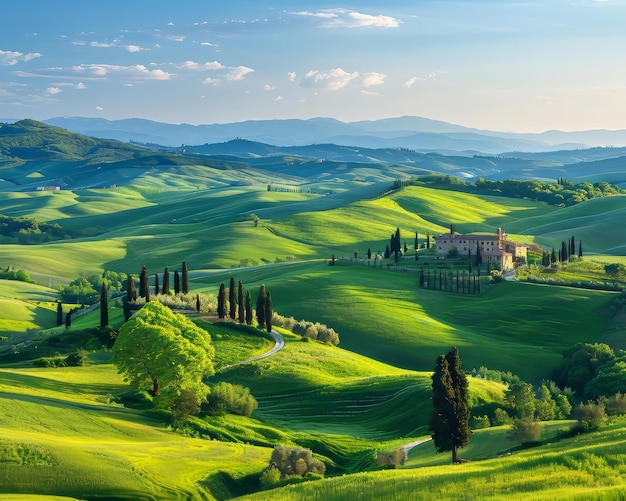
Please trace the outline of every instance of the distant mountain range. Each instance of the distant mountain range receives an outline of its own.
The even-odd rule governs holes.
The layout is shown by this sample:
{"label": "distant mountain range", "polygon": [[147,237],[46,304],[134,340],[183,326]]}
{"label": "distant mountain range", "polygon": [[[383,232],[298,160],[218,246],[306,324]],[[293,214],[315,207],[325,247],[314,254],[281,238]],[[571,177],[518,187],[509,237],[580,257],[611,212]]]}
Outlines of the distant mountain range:
{"label": "distant mountain range", "polygon": [[611,131],[605,130],[595,130],[575,132],[551,131],[535,134],[527,133],[523,134],[480,130],[430,119],[406,116],[402,117],[348,123],[329,118],[269,120],[252,120],[234,123],[197,125],[183,124],[171,124],[135,118],[119,120],[108,120],[100,118],[70,117],[52,118],[43,122],[74,132],[98,138],[167,146],[196,145],[226,142],[238,138],[280,146],[299,146],[315,144],[329,144],[373,148],[405,148],[422,152],[434,151],[444,154],[462,154],[466,156],[477,154],[498,154],[508,152],[540,152],[581,149],[598,146],[626,146],[626,130]]}

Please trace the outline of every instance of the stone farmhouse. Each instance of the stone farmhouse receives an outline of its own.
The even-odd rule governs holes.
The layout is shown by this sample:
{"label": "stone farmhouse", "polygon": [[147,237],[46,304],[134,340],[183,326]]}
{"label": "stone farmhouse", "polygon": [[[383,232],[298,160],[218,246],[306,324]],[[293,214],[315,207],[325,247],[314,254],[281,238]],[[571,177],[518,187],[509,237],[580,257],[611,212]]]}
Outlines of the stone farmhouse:
{"label": "stone farmhouse", "polygon": [[478,247],[484,263],[489,259],[493,263],[497,263],[501,270],[504,271],[513,269],[516,263],[525,262],[527,257],[528,245],[514,242],[507,240],[507,235],[502,228],[499,227],[496,234],[459,234],[454,231],[454,225],[451,225],[450,233],[437,236],[434,236],[436,252],[438,256],[444,256],[448,254],[451,249],[456,248],[460,256],[465,255],[471,252],[472,256],[476,256]]}

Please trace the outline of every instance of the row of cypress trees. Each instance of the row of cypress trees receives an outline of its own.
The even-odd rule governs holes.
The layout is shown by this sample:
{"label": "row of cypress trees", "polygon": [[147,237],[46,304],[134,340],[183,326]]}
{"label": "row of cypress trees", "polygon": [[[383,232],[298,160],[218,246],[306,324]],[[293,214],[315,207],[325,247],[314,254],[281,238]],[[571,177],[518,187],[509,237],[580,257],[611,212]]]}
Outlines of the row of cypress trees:
{"label": "row of cypress trees", "polygon": [[[235,287],[235,279],[231,277],[229,285],[229,290],[227,295],[225,284],[221,282],[218,294],[218,303],[217,308],[218,318],[225,319],[227,311],[226,305],[228,304],[229,316],[231,320],[238,320],[241,324],[245,323],[251,326],[253,317],[252,308],[252,301],[250,292],[245,290],[243,283],[239,281],[237,289]],[[260,285],[256,306],[256,315],[258,324],[260,328],[265,327],[268,333],[272,331],[271,323],[273,315],[273,308],[271,294],[266,289],[264,285]]]}

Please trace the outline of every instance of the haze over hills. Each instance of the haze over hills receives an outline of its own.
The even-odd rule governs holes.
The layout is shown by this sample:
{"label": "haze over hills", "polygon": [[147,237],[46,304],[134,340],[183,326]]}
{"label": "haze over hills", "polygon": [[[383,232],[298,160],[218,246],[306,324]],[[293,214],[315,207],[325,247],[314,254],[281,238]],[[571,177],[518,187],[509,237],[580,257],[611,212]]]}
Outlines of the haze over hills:
{"label": "haze over hills", "polygon": [[58,117],[44,120],[49,124],[94,137],[157,144],[168,146],[193,145],[222,142],[241,137],[251,140],[282,146],[293,146],[324,143],[375,148],[408,148],[420,151],[457,152],[495,154],[512,151],[539,152],[605,146],[626,146],[626,130],[611,131],[597,130],[575,132],[549,131],[536,134],[486,131],[419,117],[405,117],[347,123],[331,118],[264,120],[251,120],[233,123],[196,125],[184,124],[171,124],[136,118],[119,120],[79,117]]}
{"label": "haze over hills", "polygon": [[573,181],[608,182],[626,187],[626,148],[595,148],[583,150],[565,150],[542,153],[507,153],[499,155],[448,155],[405,148],[367,148],[326,143],[301,146],[279,146],[239,138],[223,142],[193,146],[166,147],[157,145],[141,146],[108,139],[98,139],[32,120],[23,120],[12,124],[0,125],[0,160],[3,170],[0,186],[1,191],[30,191],[43,186],[58,186],[63,189],[93,188],[128,184],[141,177],[143,183],[155,183],[159,173],[167,173],[173,186],[180,184],[212,187],[291,180],[293,184],[323,183],[318,189],[334,191],[332,182],[390,182],[418,175],[441,173],[470,180],[481,178],[495,180],[514,179],[523,180],[530,179],[551,180],[566,177]]}

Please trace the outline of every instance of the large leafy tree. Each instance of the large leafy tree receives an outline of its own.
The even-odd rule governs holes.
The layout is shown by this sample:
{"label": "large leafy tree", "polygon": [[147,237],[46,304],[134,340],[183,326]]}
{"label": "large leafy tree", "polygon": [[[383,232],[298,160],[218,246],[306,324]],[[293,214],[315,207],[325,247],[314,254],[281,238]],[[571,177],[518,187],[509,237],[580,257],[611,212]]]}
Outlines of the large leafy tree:
{"label": "large leafy tree", "polygon": [[147,304],[122,326],[112,349],[113,360],[119,372],[134,386],[140,388],[147,384],[151,385],[153,396],[163,395],[163,400],[170,404],[185,391],[191,391],[199,402],[207,396],[208,388],[203,382],[203,378],[214,374],[213,362],[214,351],[209,333],[197,326],[183,315],[172,312],[169,308],[157,302],[152,302]]}
{"label": "large leafy tree", "polygon": [[438,356],[434,373],[432,377],[433,399],[433,411],[430,428],[433,432],[432,436],[437,452],[452,451],[452,461],[455,463],[459,462],[458,449],[468,444],[471,433],[469,426],[470,413],[468,381],[462,368],[457,348],[453,347],[446,355]]}

